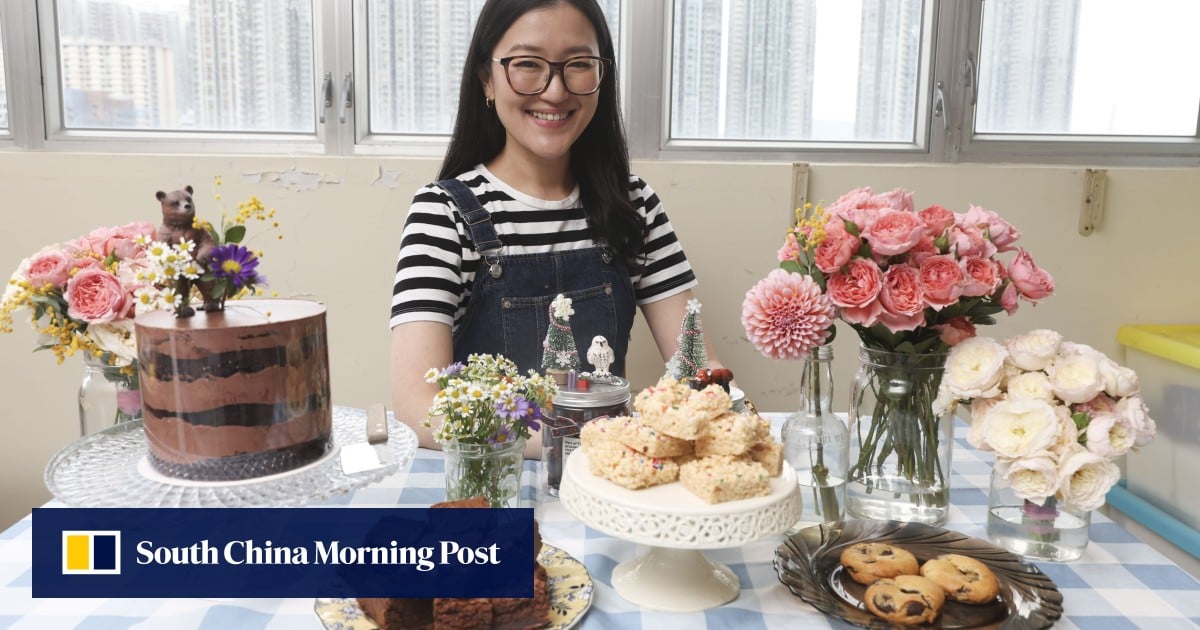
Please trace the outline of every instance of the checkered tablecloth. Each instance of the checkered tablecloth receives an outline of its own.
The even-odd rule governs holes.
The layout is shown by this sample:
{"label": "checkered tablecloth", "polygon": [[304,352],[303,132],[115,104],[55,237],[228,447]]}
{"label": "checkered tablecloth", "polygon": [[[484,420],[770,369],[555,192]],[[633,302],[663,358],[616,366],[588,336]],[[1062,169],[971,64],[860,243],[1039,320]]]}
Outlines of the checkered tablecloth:
{"label": "checkered tablecloth", "polygon": [[[793,595],[776,579],[771,560],[781,537],[776,536],[740,548],[705,552],[710,559],[728,565],[741,580],[741,594],[733,603],[691,615],[641,610],[624,600],[612,589],[611,576],[615,565],[634,558],[646,550],[581,525],[555,501],[538,502],[537,514],[545,540],[584,562],[594,581],[594,601],[579,627],[587,629],[642,628],[665,630],[847,627],[845,623],[823,615]],[[32,599],[32,522],[28,516],[0,535],[0,628],[43,630],[65,628],[105,629],[116,628],[292,629],[321,628],[311,599]],[[1100,513],[1092,518],[1090,543],[1082,559],[1067,564],[1039,563],[1038,567],[1055,581],[1064,596],[1064,615],[1057,628],[1194,628],[1200,625],[1200,583],[1171,561]],[[419,449],[410,469],[321,505],[424,507],[443,498],[443,470],[441,453]],[[965,425],[959,425],[955,446],[949,528],[984,539],[991,455],[970,449],[965,440]],[[523,498],[532,503],[537,500],[535,462],[527,462],[523,483]],[[777,431],[781,417],[773,417]]]}

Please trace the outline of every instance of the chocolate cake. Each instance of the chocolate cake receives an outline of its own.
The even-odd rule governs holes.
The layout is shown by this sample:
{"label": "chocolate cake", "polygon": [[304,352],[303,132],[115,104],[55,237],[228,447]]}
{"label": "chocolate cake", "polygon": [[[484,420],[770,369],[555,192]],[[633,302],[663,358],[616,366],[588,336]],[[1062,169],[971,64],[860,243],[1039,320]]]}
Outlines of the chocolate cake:
{"label": "chocolate cake", "polygon": [[[543,627],[549,622],[550,605],[548,575],[544,566],[536,560],[543,544],[534,520],[534,544],[535,550],[533,598],[446,598],[424,599],[398,598],[358,598],[357,602],[364,613],[383,630],[413,629],[456,630],[470,629],[493,630],[530,630]],[[432,508],[490,508],[490,502],[483,496],[432,504]]]}
{"label": "chocolate cake", "polygon": [[321,458],[330,446],[332,418],[324,305],[312,301],[251,299],[228,302],[224,311],[200,312],[189,318],[177,318],[169,309],[140,314],[135,320],[145,429],[152,466],[168,476],[197,480],[230,480],[252,478],[293,469]]}

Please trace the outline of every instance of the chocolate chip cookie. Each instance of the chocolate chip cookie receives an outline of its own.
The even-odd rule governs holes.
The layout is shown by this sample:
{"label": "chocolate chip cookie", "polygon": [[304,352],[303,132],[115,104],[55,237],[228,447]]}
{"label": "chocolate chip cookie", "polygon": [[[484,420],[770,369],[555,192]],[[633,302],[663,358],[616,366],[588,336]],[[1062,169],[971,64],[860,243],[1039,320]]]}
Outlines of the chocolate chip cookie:
{"label": "chocolate chip cookie", "polygon": [[852,579],[861,584],[870,585],[880,578],[889,578],[901,575],[918,575],[919,565],[914,555],[906,550],[883,543],[862,542],[845,547],[840,556],[840,561]]}
{"label": "chocolate chip cookie", "polygon": [[894,624],[905,625],[915,625],[933,622],[938,616],[945,601],[945,595],[942,588],[925,578],[917,575],[900,575],[893,578],[881,578],[867,588],[864,597],[866,607],[875,615]]}
{"label": "chocolate chip cookie", "polygon": [[924,563],[919,573],[941,587],[949,598],[959,602],[970,604],[980,604],[992,601],[999,594],[999,584],[993,572],[985,564],[973,558],[958,554],[943,554]]}

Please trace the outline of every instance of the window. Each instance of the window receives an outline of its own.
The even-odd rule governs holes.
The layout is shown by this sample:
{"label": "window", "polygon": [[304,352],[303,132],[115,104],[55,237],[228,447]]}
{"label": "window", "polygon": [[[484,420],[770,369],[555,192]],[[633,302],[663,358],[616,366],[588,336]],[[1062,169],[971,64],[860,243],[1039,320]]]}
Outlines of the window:
{"label": "window", "polygon": [[[374,134],[434,134],[447,135],[451,132],[458,104],[458,96],[465,58],[477,17],[485,0],[368,0],[366,11],[366,43],[359,51],[366,54],[368,70],[369,133]],[[599,0],[611,32],[617,40],[620,12],[620,0]]]}
{"label": "window", "polygon": [[[1191,32],[1200,21],[1200,0],[724,0],[599,0],[617,45],[623,111],[632,156],[639,159],[800,160],[892,162],[982,161],[1193,166],[1200,151],[1200,74],[1190,68],[1200,56],[1200,40]],[[442,155],[453,124],[466,50],[483,0],[0,0],[0,126],[4,149],[289,153]]]}
{"label": "window", "polygon": [[1200,22],[1200,4],[1192,0],[1144,0],[1135,4],[1118,0],[990,0],[984,4],[979,51],[980,82],[975,123],[976,134],[1050,134],[1106,136],[1197,136],[1197,113],[1200,108],[1200,74],[1192,67],[1200,55],[1200,39],[1194,36],[1195,25]]}
{"label": "window", "polygon": [[671,139],[781,140],[801,143],[824,142],[866,142],[915,143],[923,49],[927,39],[922,0],[792,0],[675,0],[673,15],[670,133]]}
{"label": "window", "polygon": [[174,131],[315,133],[313,8],[311,2],[295,0],[58,0],[56,5],[57,94],[47,96],[58,100],[62,129],[170,130]]}
{"label": "window", "polygon": [[5,78],[3,36],[3,32],[0,28],[0,135],[7,135],[9,124],[8,116],[7,93]]}

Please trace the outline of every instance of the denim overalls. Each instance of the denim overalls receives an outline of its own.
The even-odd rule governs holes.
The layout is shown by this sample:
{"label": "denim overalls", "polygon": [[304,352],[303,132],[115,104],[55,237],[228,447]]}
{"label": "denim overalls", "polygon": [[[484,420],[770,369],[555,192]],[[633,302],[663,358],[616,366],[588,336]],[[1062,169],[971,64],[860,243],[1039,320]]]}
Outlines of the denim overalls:
{"label": "denim overalls", "polygon": [[559,293],[571,299],[574,312],[570,321],[583,372],[593,370],[584,358],[594,336],[601,335],[608,340],[616,359],[609,371],[624,377],[626,354],[635,311],[635,298],[628,271],[603,247],[539,254],[505,255],[489,214],[466,185],[456,178],[437,182],[454,200],[456,210],[465,222],[475,249],[482,259],[473,282],[468,309],[453,336],[453,358],[464,363],[471,353],[502,354],[515,362],[523,372],[529,369],[540,371],[544,340],[550,320],[549,305]]}

